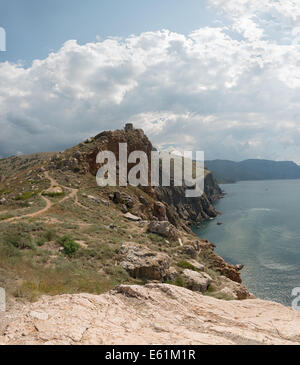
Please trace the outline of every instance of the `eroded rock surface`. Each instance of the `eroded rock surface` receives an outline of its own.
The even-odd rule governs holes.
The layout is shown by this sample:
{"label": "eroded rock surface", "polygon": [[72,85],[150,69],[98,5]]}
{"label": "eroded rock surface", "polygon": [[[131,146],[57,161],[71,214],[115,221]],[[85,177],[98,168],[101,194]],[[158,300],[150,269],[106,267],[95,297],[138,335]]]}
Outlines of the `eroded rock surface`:
{"label": "eroded rock surface", "polygon": [[169,256],[166,254],[158,252],[154,252],[145,247],[136,245],[136,244],[127,243],[122,245],[120,252],[124,257],[124,259],[121,263],[121,265],[132,277],[137,278],[149,280],[161,280],[167,275],[171,260]]}
{"label": "eroded rock surface", "polygon": [[255,299],[240,301],[224,301],[213,298],[179,287],[163,284],[148,284],[144,286],[120,286],[108,293],[99,296],[88,294],[66,295],[50,297],[42,297],[38,302],[24,305],[21,309],[3,314],[0,318],[0,344],[109,344],[119,345],[127,344],[300,344],[300,313],[276,303]]}
{"label": "eroded rock surface", "polygon": [[254,297],[253,294],[250,293],[248,289],[244,284],[240,284],[231,280],[224,276],[220,276],[223,284],[220,293],[225,294],[235,299],[242,300]]}
{"label": "eroded rock surface", "polygon": [[192,290],[195,291],[199,291],[203,293],[207,290],[209,285],[212,281],[212,278],[206,273],[201,273],[189,269],[185,269],[183,272],[184,277],[187,283],[187,287]]}
{"label": "eroded rock surface", "polygon": [[179,233],[178,231],[170,222],[166,221],[151,221],[148,227],[148,230],[149,232],[158,234],[169,239],[171,239],[175,240],[179,238]]}

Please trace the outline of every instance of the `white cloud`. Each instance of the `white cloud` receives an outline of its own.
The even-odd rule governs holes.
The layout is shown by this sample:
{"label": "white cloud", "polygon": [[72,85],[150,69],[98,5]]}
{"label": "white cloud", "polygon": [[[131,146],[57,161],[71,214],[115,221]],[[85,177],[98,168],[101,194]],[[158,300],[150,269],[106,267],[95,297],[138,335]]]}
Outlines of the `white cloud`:
{"label": "white cloud", "polygon": [[209,5],[210,4],[220,11],[227,15],[227,17],[233,20],[232,29],[238,32],[248,39],[251,40],[255,40],[264,36],[266,38],[270,40],[284,42],[288,44],[294,43],[298,38],[294,33],[294,29],[297,28],[300,22],[300,9],[298,0],[208,0]]}
{"label": "white cloud", "polygon": [[[0,155],[14,154],[18,151],[33,152],[44,150],[63,149],[103,130],[122,127],[125,121],[132,121],[136,126],[144,128],[156,145],[167,147],[171,146],[193,149],[204,149],[208,158],[221,158],[240,159],[250,157],[259,157],[300,160],[300,69],[299,46],[295,40],[300,33],[297,23],[299,13],[293,1],[266,1],[211,0],[210,2],[230,15],[232,22],[231,26],[205,27],[185,35],[164,30],[133,35],[125,39],[113,38],[81,45],[74,40],[67,41],[57,53],[51,53],[45,60],[37,60],[28,68],[6,62],[0,64]],[[283,34],[289,42],[282,43],[282,28],[279,38],[270,38],[270,23],[274,27],[279,18],[292,25]],[[242,40],[234,36],[233,31],[242,34]]]}

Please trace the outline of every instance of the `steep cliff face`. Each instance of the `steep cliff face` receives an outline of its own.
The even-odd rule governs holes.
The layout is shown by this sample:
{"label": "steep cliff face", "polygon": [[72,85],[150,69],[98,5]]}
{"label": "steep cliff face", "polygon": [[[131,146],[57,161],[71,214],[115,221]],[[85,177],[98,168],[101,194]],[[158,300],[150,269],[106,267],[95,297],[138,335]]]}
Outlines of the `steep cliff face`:
{"label": "steep cliff face", "polygon": [[[149,163],[151,162],[151,152],[153,148],[152,144],[144,133],[142,129],[131,129],[129,130],[125,130],[105,131],[95,136],[91,142],[94,147],[93,151],[87,155],[87,159],[89,163],[90,168],[90,172],[95,175],[99,169],[100,165],[96,163],[96,158],[97,154],[101,151],[111,151],[115,154],[117,162],[119,159],[119,143],[127,143],[127,158],[131,152],[136,151],[141,151],[145,152],[148,157]],[[135,165],[128,163],[128,171]],[[149,164],[149,175],[151,170]],[[117,167],[117,173],[118,171],[118,165]]]}
{"label": "steep cliff face", "polygon": [[[222,192],[210,172],[205,170],[205,192],[200,198],[185,198],[185,187],[158,187],[154,188],[148,187],[140,187],[145,192],[152,198],[165,204],[166,214],[167,219],[173,224],[185,228],[193,222],[199,222],[212,217],[216,217],[218,213],[213,206],[213,202],[222,196]],[[88,162],[90,172],[95,175],[101,166],[96,163],[96,157],[99,152],[107,150],[112,151],[115,155],[118,162],[119,160],[119,143],[127,143],[128,148],[127,153],[127,158],[132,151],[142,151],[146,153],[148,157],[148,176],[150,182],[151,170],[151,154],[153,147],[150,141],[141,129],[131,129],[102,132],[91,140],[89,149],[93,151],[88,153],[86,159]],[[157,204],[151,208],[152,215],[157,216],[156,211]],[[134,165],[128,163],[127,169],[130,170]],[[117,166],[117,177],[118,175],[118,164]]]}
{"label": "steep cliff face", "polygon": [[185,198],[185,187],[160,187],[156,188],[158,199],[168,204],[173,209],[168,209],[168,217],[171,222],[175,224],[174,214],[171,213],[175,211],[179,217],[187,223],[198,222],[211,218],[216,217],[218,213],[213,206],[213,202],[222,196],[222,192],[220,188],[216,183],[211,173],[206,170],[205,179],[205,187],[204,194],[198,198]]}

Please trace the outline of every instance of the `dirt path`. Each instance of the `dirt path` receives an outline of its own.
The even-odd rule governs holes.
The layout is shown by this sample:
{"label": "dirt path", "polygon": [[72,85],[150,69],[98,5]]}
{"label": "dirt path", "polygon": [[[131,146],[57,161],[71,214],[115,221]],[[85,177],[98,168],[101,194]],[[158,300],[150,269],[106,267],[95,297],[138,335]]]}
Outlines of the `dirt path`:
{"label": "dirt path", "polygon": [[59,185],[56,180],[49,175],[49,171],[45,171],[44,174],[46,178],[50,181],[50,188],[53,188],[54,186]]}
{"label": "dirt path", "polygon": [[[50,201],[51,200],[44,196],[40,192],[39,195],[46,203],[46,206],[42,209],[36,212],[10,218],[5,220],[5,222],[10,222],[24,218],[32,218],[40,215],[46,212],[52,207],[54,203]],[[78,202],[78,198],[77,194],[79,189],[75,189],[64,187],[62,187],[71,191],[72,192],[58,202],[61,203],[65,201],[70,198],[73,198],[76,204],[87,209],[87,208],[82,205]],[[55,186],[59,185],[56,180],[52,177],[50,176],[48,171],[45,171],[44,175],[50,182],[50,188],[52,188]]]}
{"label": "dirt path", "polygon": [[49,210],[50,208],[53,204],[49,199],[45,197],[40,194],[38,195],[46,202],[46,206],[42,209],[36,212],[23,215],[15,217],[14,217],[4,220],[4,222],[11,222],[17,220],[19,220],[23,218],[32,218],[42,214]]}

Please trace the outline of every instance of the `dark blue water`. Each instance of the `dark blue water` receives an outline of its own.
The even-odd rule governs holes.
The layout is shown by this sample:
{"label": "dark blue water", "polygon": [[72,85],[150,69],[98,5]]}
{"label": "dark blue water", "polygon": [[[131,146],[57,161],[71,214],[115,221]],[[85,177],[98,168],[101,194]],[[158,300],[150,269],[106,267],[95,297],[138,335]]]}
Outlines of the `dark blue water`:
{"label": "dark blue water", "polygon": [[[259,298],[276,301],[286,305],[290,306],[292,301],[291,292],[294,287],[300,287],[300,180],[278,180],[274,181],[248,181],[231,184],[221,185],[222,189],[228,194],[214,206],[223,214],[212,221],[205,223],[194,231],[202,238],[207,238],[216,245],[216,252],[228,262],[235,264],[243,263],[245,267],[242,271],[242,278],[247,287]],[[221,226],[216,225],[217,221],[223,222]]]}

